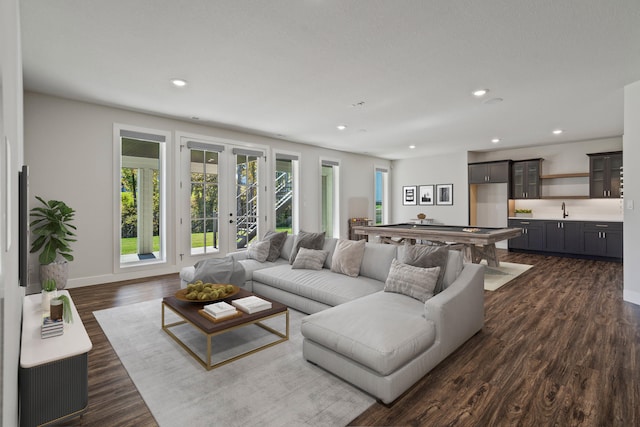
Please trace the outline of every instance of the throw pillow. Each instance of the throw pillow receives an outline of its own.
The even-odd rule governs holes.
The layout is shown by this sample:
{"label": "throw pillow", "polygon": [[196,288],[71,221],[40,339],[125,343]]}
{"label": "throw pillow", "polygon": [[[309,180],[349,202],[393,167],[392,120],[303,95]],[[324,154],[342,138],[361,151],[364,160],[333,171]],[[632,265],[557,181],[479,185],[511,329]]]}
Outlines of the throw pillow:
{"label": "throw pillow", "polygon": [[256,242],[250,244],[247,249],[247,259],[253,259],[260,262],[265,262],[269,254],[271,245],[271,241],[267,240]]}
{"label": "throw pillow", "polygon": [[319,250],[309,249],[303,247],[298,249],[298,253],[292,265],[292,269],[299,269],[322,270],[324,262],[328,255],[328,251],[323,250]]}
{"label": "throw pillow", "polygon": [[287,231],[279,232],[268,231],[264,236],[263,241],[269,241],[270,243],[269,255],[267,257],[266,261],[273,262],[277,260],[280,255],[283,246],[287,237]]}
{"label": "throw pillow", "polygon": [[298,252],[299,248],[303,247],[309,249],[313,249],[318,250],[323,249],[325,236],[325,232],[319,233],[311,233],[300,231],[296,238],[295,242],[292,249],[291,254],[289,261],[290,264],[293,264]]}
{"label": "throw pillow", "polygon": [[358,241],[339,239],[336,245],[333,255],[331,267],[331,271],[343,274],[352,277],[357,277],[359,274],[362,261],[364,254],[366,240],[356,240]]}
{"label": "throw pillow", "polygon": [[436,294],[443,290],[443,281],[446,269],[449,249],[448,245],[437,246],[433,245],[411,245],[405,244],[399,254],[398,260],[402,263],[418,267],[425,268],[440,267],[439,275],[434,293]]}
{"label": "throw pillow", "polygon": [[402,263],[393,258],[389,274],[385,283],[384,291],[403,294],[423,302],[434,296],[434,292],[440,271],[440,267],[426,268],[417,267]]}

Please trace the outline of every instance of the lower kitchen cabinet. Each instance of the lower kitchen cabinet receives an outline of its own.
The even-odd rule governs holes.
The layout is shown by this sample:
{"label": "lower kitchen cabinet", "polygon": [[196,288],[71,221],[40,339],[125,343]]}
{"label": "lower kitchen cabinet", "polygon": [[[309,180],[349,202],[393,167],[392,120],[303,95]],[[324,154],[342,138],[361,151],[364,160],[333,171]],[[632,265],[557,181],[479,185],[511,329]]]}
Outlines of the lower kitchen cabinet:
{"label": "lower kitchen cabinet", "polygon": [[583,245],[583,223],[579,221],[544,221],[543,225],[544,233],[544,250],[551,252],[566,253],[581,254]]}
{"label": "lower kitchen cabinet", "polygon": [[560,220],[510,219],[508,223],[509,227],[523,229],[520,237],[509,239],[508,244],[509,249],[575,255],[589,257],[603,257],[615,259],[623,259],[623,224],[619,222],[572,221]]}
{"label": "lower kitchen cabinet", "polygon": [[530,221],[526,220],[509,220],[508,226],[514,228],[521,228],[522,234],[515,238],[509,239],[508,246],[511,249],[522,249],[539,251],[543,249],[543,231],[541,222],[533,220]]}
{"label": "lower kitchen cabinet", "polygon": [[584,253],[589,255],[610,257],[617,258],[622,258],[623,254],[623,228],[621,223],[609,222],[590,222],[585,224],[584,229]]}

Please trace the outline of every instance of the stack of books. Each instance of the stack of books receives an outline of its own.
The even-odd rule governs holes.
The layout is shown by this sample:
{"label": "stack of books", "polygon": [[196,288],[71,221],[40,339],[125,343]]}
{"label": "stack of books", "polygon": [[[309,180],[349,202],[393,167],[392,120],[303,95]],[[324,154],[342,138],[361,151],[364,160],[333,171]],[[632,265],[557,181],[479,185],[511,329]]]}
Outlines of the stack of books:
{"label": "stack of books", "polygon": [[206,314],[217,320],[237,315],[238,313],[235,307],[223,301],[218,302],[206,305],[203,308]]}
{"label": "stack of books", "polygon": [[237,299],[232,301],[233,305],[242,311],[249,314],[272,308],[272,303],[256,296],[250,296],[243,298]]}
{"label": "stack of books", "polygon": [[49,317],[45,317],[41,326],[41,338],[43,339],[58,336],[63,334],[64,330],[64,324],[63,320],[53,320]]}

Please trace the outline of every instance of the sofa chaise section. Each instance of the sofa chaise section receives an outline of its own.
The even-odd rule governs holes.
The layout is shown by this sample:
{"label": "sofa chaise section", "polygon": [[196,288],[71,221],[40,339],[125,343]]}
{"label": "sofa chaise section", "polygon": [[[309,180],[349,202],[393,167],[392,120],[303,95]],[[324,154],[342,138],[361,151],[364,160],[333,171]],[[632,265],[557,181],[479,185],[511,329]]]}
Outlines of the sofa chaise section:
{"label": "sofa chaise section", "polygon": [[[387,292],[379,292],[311,315],[303,319],[301,330],[303,335],[303,355],[306,359],[371,394],[386,404],[391,403],[484,326],[484,267],[476,264],[465,264],[457,279],[441,292],[424,303],[404,295]],[[452,256],[461,256],[457,251],[451,251]]]}

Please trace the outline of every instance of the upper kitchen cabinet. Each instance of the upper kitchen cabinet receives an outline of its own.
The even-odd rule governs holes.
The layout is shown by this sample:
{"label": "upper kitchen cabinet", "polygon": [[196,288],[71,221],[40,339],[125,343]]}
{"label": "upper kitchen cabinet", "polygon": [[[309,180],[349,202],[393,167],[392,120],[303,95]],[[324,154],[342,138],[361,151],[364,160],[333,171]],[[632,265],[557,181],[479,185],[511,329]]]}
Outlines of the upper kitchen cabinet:
{"label": "upper kitchen cabinet", "polygon": [[538,199],[541,197],[540,190],[541,186],[540,173],[542,159],[530,159],[532,160],[514,161],[512,165],[512,197],[515,199]]}
{"label": "upper kitchen cabinet", "polygon": [[492,162],[474,163],[468,165],[468,176],[469,184],[498,183],[509,183],[509,169],[510,161],[499,161],[497,162]]}
{"label": "upper kitchen cabinet", "polygon": [[622,152],[610,152],[606,153],[600,153],[588,154],[590,161],[589,190],[591,198],[619,198],[621,195],[621,174],[623,165],[622,162]]}

